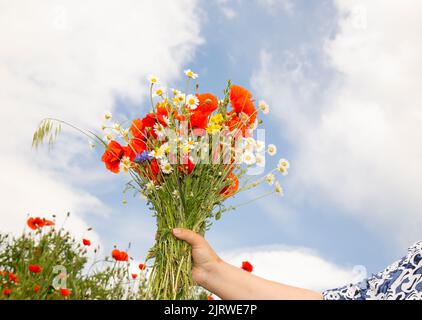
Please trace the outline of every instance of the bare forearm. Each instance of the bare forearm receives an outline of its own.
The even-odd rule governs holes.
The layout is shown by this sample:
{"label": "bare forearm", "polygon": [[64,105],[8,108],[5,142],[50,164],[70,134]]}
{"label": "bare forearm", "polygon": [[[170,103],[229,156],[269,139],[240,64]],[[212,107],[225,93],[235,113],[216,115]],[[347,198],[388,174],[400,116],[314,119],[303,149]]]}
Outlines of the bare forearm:
{"label": "bare forearm", "polygon": [[223,261],[219,261],[207,272],[201,285],[221,298],[228,300],[261,300],[265,299],[280,300],[318,300],[322,299],[322,294],[304,289],[294,287],[267,280],[254,275],[231,265]]}

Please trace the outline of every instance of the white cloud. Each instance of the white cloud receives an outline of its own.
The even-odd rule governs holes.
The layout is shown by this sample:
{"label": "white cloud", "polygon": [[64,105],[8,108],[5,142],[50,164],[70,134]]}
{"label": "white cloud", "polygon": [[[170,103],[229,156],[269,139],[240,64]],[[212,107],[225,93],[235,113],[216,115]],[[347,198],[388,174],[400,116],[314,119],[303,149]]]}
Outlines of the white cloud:
{"label": "white cloud", "polygon": [[337,205],[341,212],[357,215],[364,224],[383,235],[385,240],[400,245],[406,245],[420,237],[422,199],[420,191],[422,187],[422,152],[420,145],[422,134],[422,105],[420,94],[422,44],[419,40],[422,28],[418,22],[422,17],[422,3],[411,1],[400,2],[390,1],[371,1],[359,6],[353,1],[335,1],[339,12],[339,28],[335,37],[326,39],[324,62],[337,71],[331,83],[325,82],[325,77],[312,75],[319,70],[313,65],[307,65],[308,56],[294,53],[276,57],[274,53],[263,52],[260,69],[254,76],[252,81],[256,90],[272,103],[274,112],[287,126],[287,137],[299,152],[293,162],[296,170],[290,170],[296,177],[296,193],[303,189],[323,206],[328,203]]}
{"label": "white cloud", "polygon": [[232,8],[226,6],[222,6],[221,9],[223,13],[227,18],[231,19],[237,16],[237,11],[236,11]]}
{"label": "white cloud", "polygon": [[[64,134],[55,152],[50,156],[43,152],[36,154],[31,148],[32,134],[40,120],[47,116],[54,116],[88,128],[98,127],[103,110],[112,110],[116,97],[136,104],[139,109],[128,111],[133,114],[145,113],[146,108],[138,106],[146,92],[146,78],[149,73],[157,73],[163,80],[171,81],[180,75],[183,65],[191,60],[197,46],[202,42],[196,1],[181,0],[155,1],[112,1],[88,0],[81,5],[73,1],[12,1],[0,0],[0,36],[2,43],[0,54],[0,113],[2,121],[2,146],[4,153],[0,160],[0,190],[2,197],[0,230],[4,231],[17,232],[21,230],[27,213],[41,216],[53,212],[59,214],[69,210],[73,212],[74,229],[81,232],[86,226],[82,214],[94,212],[106,213],[107,209],[101,201],[81,188],[86,178],[91,182],[98,181],[101,162],[88,153],[87,142]],[[111,178],[111,174],[102,169],[101,174]],[[86,166],[96,168],[83,173]],[[68,176],[62,172],[72,172]]]}
{"label": "white cloud", "polygon": [[351,283],[355,283],[366,277],[366,273],[364,267],[358,267],[350,268],[339,266],[320,257],[317,253],[305,248],[295,248],[275,245],[273,246],[247,248],[229,252],[223,252],[221,256],[224,260],[234,265],[240,267],[243,261],[248,261],[254,266],[253,273],[266,279],[293,286],[310,289],[320,292],[326,289],[334,288]]}
{"label": "white cloud", "polygon": [[[274,13],[278,11],[276,10],[281,10],[289,14],[292,14],[294,10],[294,4],[292,0],[256,0],[256,3],[266,9],[270,13]],[[239,13],[242,9],[242,5],[244,4],[244,0],[213,0],[215,1],[226,18],[231,19],[237,17]]]}
{"label": "white cloud", "polygon": [[266,8],[271,11],[275,9],[281,8],[281,9],[290,14],[293,13],[294,8],[294,4],[293,0],[257,0],[258,3]]}

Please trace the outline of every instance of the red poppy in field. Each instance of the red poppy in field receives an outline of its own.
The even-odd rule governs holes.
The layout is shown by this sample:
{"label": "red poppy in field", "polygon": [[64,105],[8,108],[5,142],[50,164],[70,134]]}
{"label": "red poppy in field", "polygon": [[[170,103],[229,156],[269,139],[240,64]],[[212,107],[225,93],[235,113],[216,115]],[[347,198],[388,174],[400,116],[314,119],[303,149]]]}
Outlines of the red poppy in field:
{"label": "red poppy in field", "polygon": [[29,271],[32,273],[40,273],[42,272],[42,268],[39,265],[35,264],[33,265],[29,265]]}
{"label": "red poppy in field", "polygon": [[63,287],[60,291],[61,296],[66,297],[70,296],[71,292],[69,289],[64,288]]}
{"label": "red poppy in field", "polygon": [[82,239],[83,245],[88,246],[92,245],[91,244],[91,241],[88,239]]}
{"label": "red poppy in field", "polygon": [[18,278],[17,275],[13,274],[15,273],[10,272],[9,275],[10,282],[11,281],[15,283],[18,282]]}
{"label": "red poppy in field", "polygon": [[221,190],[220,194],[227,198],[234,194],[238,189],[239,185],[239,181],[237,177],[234,173],[231,172],[229,175],[228,179],[231,183],[232,184],[228,185]]}
{"label": "red poppy in field", "polygon": [[33,230],[44,227],[45,226],[54,226],[54,222],[49,220],[38,217],[32,218],[31,216],[27,221],[27,225]]}
{"label": "red poppy in field", "polygon": [[147,266],[145,265],[147,264],[140,263],[139,266],[140,271],[141,270],[145,270]]}
{"label": "red poppy in field", "polygon": [[124,153],[124,148],[117,142],[113,140],[108,145],[102,157],[102,160],[105,164],[107,169],[114,173],[119,173],[119,171],[120,161]]}
{"label": "red poppy in field", "polygon": [[34,287],[34,291],[35,293],[39,292],[39,291],[41,287],[39,284],[36,284]]}
{"label": "red poppy in field", "polygon": [[253,271],[253,267],[251,263],[247,261],[243,261],[242,263],[242,267],[241,268],[246,271],[248,272],[252,272]]}
{"label": "red poppy in field", "polygon": [[128,261],[128,255],[125,251],[121,251],[117,249],[114,249],[112,252],[112,257],[117,261]]}
{"label": "red poppy in field", "polygon": [[5,288],[2,293],[3,293],[4,296],[10,296],[11,292],[11,290],[7,288]]}
{"label": "red poppy in field", "polygon": [[215,299],[211,296],[209,296],[208,295],[207,300],[213,300]]}
{"label": "red poppy in field", "polygon": [[134,278],[134,280],[139,276],[136,274],[131,274],[133,280]]}

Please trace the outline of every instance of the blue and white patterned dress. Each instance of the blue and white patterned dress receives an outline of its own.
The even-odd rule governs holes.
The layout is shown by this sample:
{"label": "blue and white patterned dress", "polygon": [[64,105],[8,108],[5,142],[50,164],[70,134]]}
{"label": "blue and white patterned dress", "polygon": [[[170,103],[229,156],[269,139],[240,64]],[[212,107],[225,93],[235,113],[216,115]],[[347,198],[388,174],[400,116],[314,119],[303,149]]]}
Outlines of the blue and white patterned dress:
{"label": "blue and white patterned dress", "polygon": [[406,256],[390,265],[383,271],[357,284],[352,284],[339,288],[327,290],[322,293],[325,300],[402,300],[406,299],[411,300],[422,300],[422,241],[419,241],[409,248]]}

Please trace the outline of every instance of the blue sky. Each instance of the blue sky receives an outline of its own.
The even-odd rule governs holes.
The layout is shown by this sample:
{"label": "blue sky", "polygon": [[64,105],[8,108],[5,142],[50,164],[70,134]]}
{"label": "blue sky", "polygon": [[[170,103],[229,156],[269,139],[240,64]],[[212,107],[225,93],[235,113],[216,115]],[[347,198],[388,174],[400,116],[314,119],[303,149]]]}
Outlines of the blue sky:
{"label": "blue sky", "polygon": [[[31,133],[44,116],[55,116],[92,129],[99,129],[103,111],[111,110],[117,119],[140,117],[150,109],[146,99],[148,74],[157,74],[169,88],[175,87],[184,90],[184,69],[190,68],[199,74],[200,91],[220,95],[228,79],[250,89],[258,100],[262,99],[270,103],[270,116],[263,116],[267,142],[278,145],[279,154],[292,162],[289,175],[281,180],[286,197],[271,196],[223,216],[206,235],[218,253],[241,252],[232,260],[249,259],[257,266],[256,273],[279,281],[307,279],[299,284],[316,288],[343,283],[354,265],[364,265],[369,272],[376,272],[404,254],[406,247],[420,238],[422,195],[422,156],[419,146],[422,135],[422,107],[419,96],[422,71],[419,67],[422,50],[419,39],[422,3],[409,0],[401,2],[380,0],[362,3],[349,0],[298,1],[288,0],[181,0],[104,2],[100,0],[87,0],[83,7],[71,1],[13,2],[0,0],[0,37],[7,43],[0,52],[0,111],[3,119],[19,119],[20,127],[13,121],[4,121],[4,130],[14,139],[5,139],[3,147],[8,151],[0,160],[0,191],[3,196],[0,230],[19,233],[27,214],[74,213],[68,227],[79,237],[89,225],[93,227],[92,240],[101,244],[106,254],[115,244],[124,249],[131,242],[131,255],[139,261],[152,245],[155,232],[154,220],[142,199],[128,197],[128,205],[122,205],[125,176],[108,173],[100,161],[101,151],[88,152],[86,141],[66,131],[50,155],[45,151],[35,153],[30,146]],[[269,267],[259,256],[277,246],[271,272],[259,272]],[[232,204],[243,203],[265,188],[230,199]],[[286,260],[291,252],[301,254],[297,261]],[[314,262],[307,266],[310,249],[314,254]],[[275,165],[276,159],[267,159],[267,169]],[[322,278],[322,283],[313,283],[311,278]]]}
{"label": "blue sky", "polygon": [[[259,67],[259,57],[262,49],[278,52],[282,60],[284,51],[294,51],[304,46],[311,48],[307,56],[310,64],[308,75],[322,84],[321,89],[328,89],[331,78],[335,71],[326,66],[321,55],[323,40],[328,36],[335,35],[337,22],[337,12],[330,1],[311,2],[307,1],[296,1],[292,14],[280,8],[270,10],[253,1],[245,1],[236,3],[233,8],[238,14],[231,19],[224,15],[218,3],[212,2],[202,6],[204,16],[201,33],[205,41],[198,49],[192,62],[185,66],[191,68],[200,74],[199,81],[200,91],[221,93],[227,79],[250,88],[252,75]],[[207,236],[218,252],[245,247],[279,244],[308,247],[316,250],[324,257],[342,265],[364,265],[373,273],[395,259],[401,254],[400,250],[388,250],[388,246],[370,230],[365,227],[358,218],[343,214],[329,203],[311,203],[314,201],[297,201],[292,194],[288,177],[282,181],[287,195],[282,199],[274,195],[263,200],[269,207],[264,207],[259,202],[240,208],[238,211],[226,214],[221,221],[217,222]],[[115,177],[116,188],[101,195],[95,189],[91,191],[113,208],[111,216],[103,220],[94,217],[87,219],[104,238],[108,246],[117,243],[121,245],[131,242],[134,250],[144,252],[153,244],[152,238],[148,238],[143,234],[153,235],[153,220],[142,200],[128,198],[129,202],[125,207],[121,203],[121,188],[125,179]],[[269,117],[264,119],[267,132],[267,143],[276,143],[284,156],[291,160],[292,166],[290,175],[295,175],[295,142],[283,140],[283,124]],[[115,109],[115,113],[127,110],[133,114],[133,106],[119,102]],[[184,82],[182,78],[170,85],[184,89]],[[241,203],[251,195],[242,195],[236,199],[231,203]],[[149,108],[149,104],[140,106],[141,110],[145,111]],[[129,220],[131,225],[130,233],[125,229]],[[139,229],[140,234],[138,238],[132,229]],[[313,198],[312,190],[305,195]],[[276,165],[274,160],[266,166]],[[256,93],[257,99],[265,98]]]}

